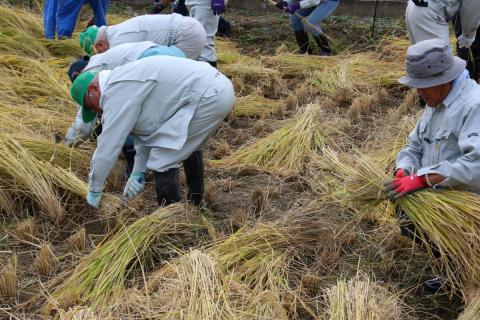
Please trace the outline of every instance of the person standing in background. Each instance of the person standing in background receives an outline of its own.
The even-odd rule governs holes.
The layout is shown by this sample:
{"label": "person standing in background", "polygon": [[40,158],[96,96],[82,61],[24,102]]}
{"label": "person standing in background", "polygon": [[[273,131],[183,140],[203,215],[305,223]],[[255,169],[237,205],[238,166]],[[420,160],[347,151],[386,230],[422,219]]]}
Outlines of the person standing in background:
{"label": "person standing in background", "polygon": [[47,39],[55,39],[56,34],[59,39],[71,38],[81,9],[84,4],[88,3],[91,7],[94,13],[94,24],[98,26],[102,26],[107,24],[106,18],[106,14],[109,4],[109,0],[64,0],[60,1],[56,0],[46,0],[45,3],[43,12],[44,22],[44,34]]}

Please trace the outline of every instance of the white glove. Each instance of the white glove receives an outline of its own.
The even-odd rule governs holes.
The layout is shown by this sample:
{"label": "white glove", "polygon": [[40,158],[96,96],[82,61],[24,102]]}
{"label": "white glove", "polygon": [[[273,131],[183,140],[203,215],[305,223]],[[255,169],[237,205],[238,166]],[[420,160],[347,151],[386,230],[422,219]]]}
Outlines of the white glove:
{"label": "white glove", "polygon": [[123,196],[129,197],[133,197],[138,195],[140,192],[144,190],[145,184],[145,174],[140,172],[132,172],[128,180],[124,189]]}
{"label": "white glove", "polygon": [[474,35],[469,37],[462,34],[458,39],[458,44],[459,48],[470,48],[475,39],[475,33]]}

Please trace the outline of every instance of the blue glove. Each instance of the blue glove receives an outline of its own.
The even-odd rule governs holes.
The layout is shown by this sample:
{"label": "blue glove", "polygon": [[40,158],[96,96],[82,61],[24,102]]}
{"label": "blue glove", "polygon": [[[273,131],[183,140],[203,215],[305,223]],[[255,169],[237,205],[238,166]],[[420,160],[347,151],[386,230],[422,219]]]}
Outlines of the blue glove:
{"label": "blue glove", "polygon": [[144,190],[145,184],[145,174],[141,172],[132,172],[128,180],[124,189],[123,195],[127,197],[131,197],[136,196],[142,191]]}
{"label": "blue glove", "polygon": [[287,11],[291,14],[293,14],[298,10],[300,9],[300,2],[294,2],[293,4],[289,5],[287,9],[285,10]]}
{"label": "blue glove", "polygon": [[89,191],[87,195],[87,202],[93,207],[98,209],[100,206],[100,204],[102,196],[102,192],[93,192]]}
{"label": "blue glove", "polygon": [[224,0],[211,0],[211,8],[213,12],[214,15],[219,15],[225,12],[225,4]]}
{"label": "blue glove", "polygon": [[283,10],[287,8],[288,8],[288,2],[286,1],[279,0],[278,2],[277,0],[275,7],[279,9]]}

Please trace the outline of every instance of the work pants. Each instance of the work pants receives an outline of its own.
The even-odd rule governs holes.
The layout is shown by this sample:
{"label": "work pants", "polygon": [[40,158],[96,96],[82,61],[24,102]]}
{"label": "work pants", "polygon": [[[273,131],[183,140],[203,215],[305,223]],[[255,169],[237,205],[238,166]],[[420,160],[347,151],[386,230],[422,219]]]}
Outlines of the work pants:
{"label": "work pants", "polygon": [[102,26],[107,24],[106,19],[106,14],[109,4],[109,0],[88,0],[84,1],[74,0],[63,0],[58,2],[57,13],[57,34],[59,38],[70,38],[74,30],[80,11],[82,7],[85,3],[89,3],[94,13],[95,18],[94,22],[96,26]]}
{"label": "work pants", "polygon": [[336,0],[327,0],[320,2],[318,6],[298,10],[295,12],[299,15],[305,18],[307,22],[302,21],[302,19],[295,14],[290,14],[289,18],[294,32],[300,31],[304,31],[315,36],[319,36],[322,32],[321,26],[321,22],[331,15],[338,5],[340,1]]}
{"label": "work pants", "polygon": [[179,162],[187,159],[190,155],[196,151],[202,150],[202,147],[229,113],[233,106],[235,96],[232,84],[226,77],[218,73],[211,86],[200,99],[198,105],[188,126],[188,133],[186,141],[182,147],[178,150],[159,147],[151,147],[147,163],[147,169],[158,172],[164,172],[170,169],[179,167]]}
{"label": "work pants", "polygon": [[[475,40],[472,44],[470,48],[459,48],[457,43],[457,53],[458,57],[459,57],[467,62],[467,66],[466,67],[469,72],[471,78],[478,82],[480,78],[480,29],[478,27]],[[453,20],[455,30],[455,34],[458,39],[462,33],[462,29],[460,15],[458,12]]]}
{"label": "work pants", "polygon": [[[220,15],[214,15],[211,8],[211,0],[186,0],[185,3],[187,7],[191,17],[195,18],[202,24],[206,32],[206,43],[204,48],[202,51],[198,60],[202,61],[211,62],[216,62],[217,60],[216,52],[215,47],[215,36],[217,32]],[[227,4],[228,0],[225,0],[225,5]]]}

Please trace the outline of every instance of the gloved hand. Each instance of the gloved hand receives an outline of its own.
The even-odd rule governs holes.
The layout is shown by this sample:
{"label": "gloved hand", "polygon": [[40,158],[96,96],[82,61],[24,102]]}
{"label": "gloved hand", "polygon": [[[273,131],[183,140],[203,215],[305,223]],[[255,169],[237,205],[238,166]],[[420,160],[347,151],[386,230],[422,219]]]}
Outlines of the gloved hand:
{"label": "gloved hand", "polygon": [[409,175],[409,174],[408,170],[401,168],[400,168],[396,170],[394,176],[397,178],[402,178]]}
{"label": "gloved hand", "polygon": [[219,15],[225,12],[225,4],[224,0],[211,0],[211,8],[213,12],[214,15]]}
{"label": "gloved hand", "polygon": [[278,0],[276,3],[275,7],[279,9],[283,10],[287,8],[288,8],[288,2],[286,1]]}
{"label": "gloved hand", "polygon": [[402,178],[396,178],[392,180],[385,183],[384,186],[384,191],[387,192],[387,197],[392,200],[397,199],[404,196],[409,193],[411,193],[420,189],[427,187],[426,177],[425,176],[410,175],[412,176],[406,176]]}
{"label": "gloved hand", "polygon": [[469,37],[462,34],[458,39],[458,44],[459,48],[470,48],[475,39],[475,35]]}
{"label": "gloved hand", "polygon": [[288,6],[289,7],[285,10],[291,14],[293,14],[298,10],[300,9],[300,2],[295,2]]}
{"label": "gloved hand", "polygon": [[89,191],[86,198],[88,203],[93,207],[98,209],[100,206],[100,204],[102,196],[102,192],[93,192]]}
{"label": "gloved hand", "polygon": [[131,197],[136,196],[142,191],[144,190],[145,184],[145,174],[141,172],[132,172],[128,180],[124,189],[123,195],[127,197]]}

